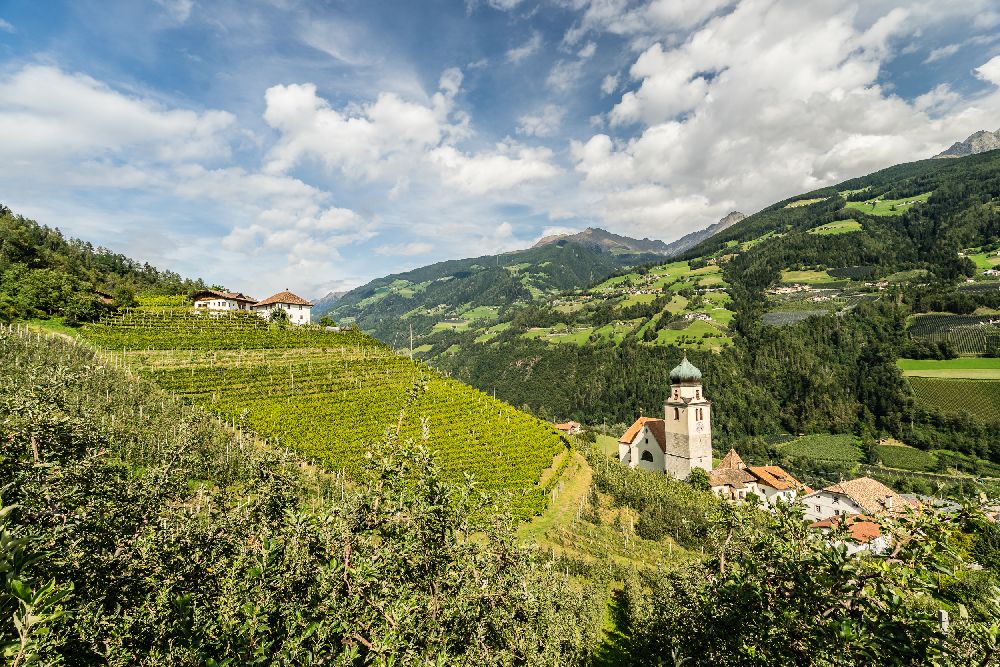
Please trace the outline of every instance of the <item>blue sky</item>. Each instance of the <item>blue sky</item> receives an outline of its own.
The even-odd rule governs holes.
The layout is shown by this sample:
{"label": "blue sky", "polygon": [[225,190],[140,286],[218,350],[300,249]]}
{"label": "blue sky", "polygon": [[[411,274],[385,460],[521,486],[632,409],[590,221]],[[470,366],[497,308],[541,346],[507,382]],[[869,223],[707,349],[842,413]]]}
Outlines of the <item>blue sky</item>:
{"label": "blue sky", "polygon": [[867,2],[728,0],[353,0],[340,2],[161,0],[47,2],[0,0],[0,201],[40,222],[162,266],[260,296],[286,287],[310,297],[434,261],[525,248],[547,232],[598,226],[633,236],[671,240],[738,210],[749,213],[791,194],[938,152],[975,130],[1000,128],[1000,2]]}

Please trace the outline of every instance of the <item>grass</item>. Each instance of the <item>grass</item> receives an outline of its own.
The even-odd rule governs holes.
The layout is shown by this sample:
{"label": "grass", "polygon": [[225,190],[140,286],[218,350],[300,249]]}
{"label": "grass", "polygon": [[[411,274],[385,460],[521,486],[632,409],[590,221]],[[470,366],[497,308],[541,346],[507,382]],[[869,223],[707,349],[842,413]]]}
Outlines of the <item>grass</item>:
{"label": "grass", "polygon": [[718,328],[711,323],[700,320],[693,320],[684,329],[672,329],[668,328],[660,330],[655,341],[656,345],[677,345],[698,348],[716,349],[724,343],[728,343],[732,340]]}
{"label": "grass", "polygon": [[973,254],[966,256],[975,263],[978,270],[983,271],[988,269],[995,268],[1000,264],[1000,257],[995,252],[986,252]]}
{"label": "grass", "polygon": [[791,202],[785,206],[786,209],[803,207],[818,203],[826,200],[828,198],[822,197],[818,198],[810,199],[801,199]]}
{"label": "grass", "polygon": [[781,273],[780,282],[787,283],[818,284],[833,282],[837,282],[842,280],[830,275],[826,270],[786,270]]}
{"label": "grass", "polygon": [[986,380],[1000,380],[1000,358],[961,357],[956,359],[944,360],[925,360],[899,359],[896,364],[903,372],[904,376],[913,377],[938,378],[956,378]]}
{"label": "grass", "polygon": [[861,224],[855,220],[842,220],[809,229],[807,233],[818,235],[836,235],[860,231],[862,228]]}
{"label": "grass", "polygon": [[53,317],[45,319],[36,318],[19,322],[18,324],[22,324],[31,329],[49,332],[53,332],[76,338],[79,333],[79,329],[67,326],[62,317]]}
{"label": "grass", "polygon": [[780,452],[789,456],[804,457],[813,459],[843,462],[860,462],[863,455],[856,436],[847,434],[817,434],[802,436],[780,446]]}
{"label": "grass", "polygon": [[680,313],[684,311],[688,303],[688,299],[682,296],[675,294],[666,307],[667,311],[674,314]]}
{"label": "grass", "polygon": [[619,307],[626,307],[639,304],[645,304],[650,303],[656,299],[658,295],[652,294],[636,294],[634,295],[629,295],[620,302]]}
{"label": "grass", "polygon": [[863,202],[847,202],[844,208],[857,210],[869,215],[882,216],[894,216],[901,215],[907,210],[917,203],[921,203],[926,202],[932,193],[928,192],[912,197],[895,200],[888,200],[879,198]]}

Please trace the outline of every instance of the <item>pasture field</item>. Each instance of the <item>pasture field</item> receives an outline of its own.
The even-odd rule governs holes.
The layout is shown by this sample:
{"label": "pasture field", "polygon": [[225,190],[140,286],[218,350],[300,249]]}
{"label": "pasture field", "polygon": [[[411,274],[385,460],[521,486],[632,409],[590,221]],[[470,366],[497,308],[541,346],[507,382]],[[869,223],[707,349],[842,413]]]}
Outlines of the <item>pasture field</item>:
{"label": "pasture field", "polygon": [[855,220],[842,220],[818,226],[808,230],[807,233],[818,235],[834,235],[850,233],[862,230],[861,224]]}
{"label": "pasture field", "polygon": [[956,359],[944,360],[925,360],[899,359],[896,364],[903,372],[904,376],[913,377],[948,378],[982,379],[987,380],[1000,380],[1000,358],[961,357]]}
{"label": "pasture field", "polygon": [[858,462],[862,460],[862,454],[857,436],[847,434],[813,434],[799,437],[779,446],[779,451],[783,454],[790,456],[841,462]]}
{"label": "pasture field", "polygon": [[964,412],[988,422],[1000,422],[1000,380],[991,380],[910,376],[906,378],[913,391],[918,407],[936,410],[946,414],[960,414]]}
{"label": "pasture field", "polygon": [[805,199],[801,199],[793,201],[786,205],[785,208],[787,209],[803,207],[818,203],[826,200],[828,198],[820,197],[821,198]]}
{"label": "pasture field", "polygon": [[883,465],[890,467],[923,472],[936,470],[938,459],[931,453],[904,445],[878,445],[877,454]]}
{"label": "pasture field", "polygon": [[880,216],[892,216],[901,215],[908,209],[917,204],[926,202],[932,194],[930,191],[922,194],[907,198],[892,200],[887,200],[882,198],[878,198],[862,202],[847,202],[844,208],[849,209],[857,210],[869,215]]}
{"label": "pasture field", "polygon": [[995,250],[991,252],[983,252],[967,255],[967,257],[975,263],[977,268],[981,271],[994,268],[1000,265],[1000,254],[999,256]]}
{"label": "pasture field", "polygon": [[781,272],[780,281],[784,283],[818,284],[834,282],[841,280],[831,275],[825,270],[810,270],[786,270]]}
{"label": "pasture field", "polygon": [[420,363],[398,355],[374,339],[355,331],[333,332],[297,327],[278,329],[254,317],[256,327],[238,318],[146,317],[132,313],[83,330],[83,338],[115,354],[137,373],[221,416],[330,469],[356,470],[367,447],[388,437],[422,441],[435,451],[447,478],[458,480],[468,473],[476,477],[480,490],[512,495],[512,510],[522,518],[539,512],[545,505],[546,491],[538,482],[557,454],[566,450],[566,440],[551,426],[481,392],[439,374]]}

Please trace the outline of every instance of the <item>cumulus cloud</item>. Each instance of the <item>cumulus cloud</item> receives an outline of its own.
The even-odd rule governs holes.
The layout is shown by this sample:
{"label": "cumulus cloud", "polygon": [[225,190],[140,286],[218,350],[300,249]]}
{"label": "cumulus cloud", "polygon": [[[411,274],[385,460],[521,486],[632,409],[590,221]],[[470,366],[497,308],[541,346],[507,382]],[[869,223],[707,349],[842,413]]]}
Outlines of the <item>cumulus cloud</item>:
{"label": "cumulus cloud", "polygon": [[518,134],[540,137],[549,137],[554,135],[559,129],[565,114],[565,109],[559,105],[548,104],[538,113],[522,115],[519,119]]}
{"label": "cumulus cloud", "polygon": [[471,194],[510,189],[529,182],[546,179],[558,173],[548,149],[521,146],[511,142],[501,142],[492,150],[465,152],[456,144],[471,135],[468,117],[455,109],[454,101],[462,83],[462,73],[456,69],[448,69],[441,77],[438,91],[432,95],[429,103],[407,101],[394,94],[381,94],[375,102],[350,109],[335,109],[319,96],[314,84],[276,85],[267,90],[265,120],[282,135],[268,154],[267,169],[270,173],[284,173],[306,160],[315,160],[350,177],[372,181],[387,180],[396,184],[396,192],[411,180],[425,178],[429,166],[446,186]]}
{"label": "cumulus cloud", "polygon": [[[733,8],[718,2],[700,26],[678,45],[664,40],[647,47],[628,70],[634,83],[607,114],[613,129],[635,128],[631,135],[604,133],[571,143],[571,154],[597,215],[623,232],[672,238],[712,222],[734,208],[750,212],[783,197],[903,161],[927,157],[974,130],[994,126],[1000,110],[1000,95],[994,93],[963,99],[944,84],[909,102],[880,86],[879,73],[901,39],[919,29],[906,8],[891,7],[862,21],[855,9],[833,2],[783,3],[746,0]],[[977,77],[1000,84],[999,56],[975,69]]]}

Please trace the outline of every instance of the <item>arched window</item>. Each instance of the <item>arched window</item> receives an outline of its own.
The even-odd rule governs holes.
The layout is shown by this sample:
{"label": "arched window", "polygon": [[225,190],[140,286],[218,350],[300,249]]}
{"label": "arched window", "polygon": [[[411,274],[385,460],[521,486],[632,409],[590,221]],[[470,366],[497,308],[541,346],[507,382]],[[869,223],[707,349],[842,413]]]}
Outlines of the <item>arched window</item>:
{"label": "arched window", "polygon": [[680,413],[679,408],[675,407],[674,410],[674,419],[679,421],[680,417]]}
{"label": "arched window", "polygon": [[650,451],[646,450],[644,450],[641,456],[641,460],[644,461],[652,462],[653,461],[653,457]]}
{"label": "arched window", "polygon": [[701,398],[700,393],[700,389],[697,389],[696,392],[696,399],[700,399]]}

